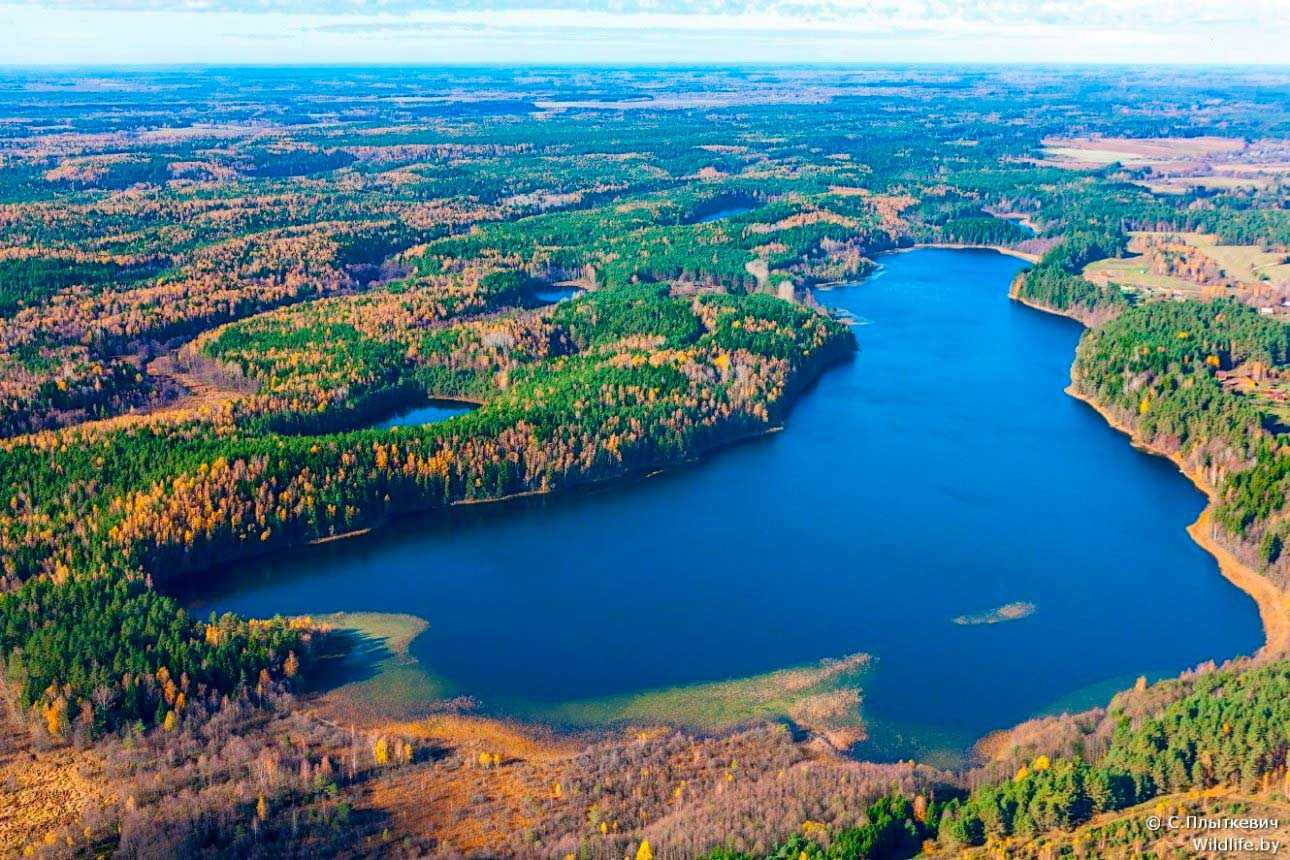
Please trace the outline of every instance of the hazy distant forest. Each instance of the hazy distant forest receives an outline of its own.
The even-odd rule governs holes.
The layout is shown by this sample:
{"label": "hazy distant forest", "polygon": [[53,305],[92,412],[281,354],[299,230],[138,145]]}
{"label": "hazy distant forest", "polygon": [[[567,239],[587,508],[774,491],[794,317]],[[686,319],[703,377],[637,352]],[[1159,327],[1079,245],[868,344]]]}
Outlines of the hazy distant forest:
{"label": "hazy distant forest", "polygon": [[[1290,301],[1290,79],[1284,71],[937,69],[216,69],[105,73],[0,71],[0,663],[4,699],[0,759],[0,853],[33,856],[482,856],[608,858],[867,858],[939,855],[1098,857],[1184,850],[1143,823],[1148,808],[1290,817],[1290,554],[1287,335]],[[575,735],[479,716],[460,703],[438,702],[413,720],[338,695],[319,679],[355,637],[333,618],[194,617],[176,599],[176,586],[251,558],[382,526],[400,516],[646,474],[778,426],[811,381],[857,348],[853,329],[818,306],[814,287],[864,278],[880,252],[919,245],[989,246],[1031,261],[1011,287],[1014,299],[1084,322],[1072,389],[1142,444],[1176,460],[1211,498],[1199,537],[1259,604],[1269,644],[1256,655],[1122,691],[1104,708],[1036,720],[985,739],[966,768],[856,761],[838,724],[801,717],[700,732],[665,721]],[[442,423],[379,429],[374,418],[427,397],[466,400],[479,408]]]}

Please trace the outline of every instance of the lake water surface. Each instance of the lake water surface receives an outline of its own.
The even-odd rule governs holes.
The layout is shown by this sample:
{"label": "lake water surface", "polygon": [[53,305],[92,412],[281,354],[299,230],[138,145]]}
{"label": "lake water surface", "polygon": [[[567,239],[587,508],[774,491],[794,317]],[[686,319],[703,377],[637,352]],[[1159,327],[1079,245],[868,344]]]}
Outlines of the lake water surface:
{"label": "lake water surface", "polygon": [[576,287],[551,285],[533,291],[534,298],[541,304],[552,304],[576,297],[584,291]]}
{"label": "lake water surface", "polygon": [[[1080,327],[1007,300],[1007,284],[1023,263],[991,252],[928,250],[885,256],[881,272],[861,283],[819,293],[820,300],[855,316],[861,352],[828,373],[795,406],[782,433],[716,453],[698,465],[596,492],[414,517],[369,537],[253,562],[195,605],[256,615],[354,610],[409,612],[430,623],[411,651],[456,693],[469,694],[495,713],[533,713],[552,705],[687,683],[736,678],[858,652],[874,654],[878,668],[864,679],[864,710],[876,737],[866,754],[893,757],[963,746],[981,734],[1057,707],[1087,707],[1142,674],[1156,675],[1254,650],[1262,639],[1255,605],[1219,575],[1214,563],[1184,532],[1205,501],[1169,462],[1140,453],[1089,408],[1063,394]],[[1012,602],[1034,603],[1035,613],[1019,620],[973,626],[952,621]]]}
{"label": "lake water surface", "polygon": [[433,399],[421,405],[402,410],[372,425],[377,428],[387,429],[397,426],[409,426],[436,423],[469,412],[475,407],[469,404],[458,401]]}
{"label": "lake water surface", "polygon": [[719,209],[709,213],[697,219],[695,223],[710,223],[722,220],[737,215],[752,211],[756,207],[752,205],[739,205]]}

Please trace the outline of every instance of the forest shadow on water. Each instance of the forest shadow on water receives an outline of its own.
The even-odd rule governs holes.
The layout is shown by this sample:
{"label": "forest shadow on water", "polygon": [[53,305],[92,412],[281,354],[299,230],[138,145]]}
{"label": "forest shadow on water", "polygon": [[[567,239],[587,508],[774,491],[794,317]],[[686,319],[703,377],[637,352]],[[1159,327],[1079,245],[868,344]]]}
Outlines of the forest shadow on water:
{"label": "forest shadow on water", "polygon": [[[232,610],[255,616],[342,612],[405,613],[429,624],[408,642],[399,682],[370,687],[370,696],[469,696],[486,713],[587,725],[693,709],[708,715],[810,715],[836,730],[855,698],[869,735],[857,752],[872,758],[948,761],[986,732],[1035,716],[1056,703],[1075,709],[1106,701],[1112,684],[1148,671],[1162,674],[1252,651],[1262,641],[1257,611],[1185,532],[1205,501],[1171,463],[1137,451],[1093,411],[1063,394],[1080,327],[1008,301],[1005,290],[1022,262],[990,252],[928,250],[884,256],[882,277],[818,293],[822,302],[862,320],[859,355],[827,372],[795,405],[782,432],[736,446],[664,474],[561,495],[425,513],[366,536],[257,560],[191,582],[185,600],[197,612]],[[864,672],[828,674],[825,665],[865,654]]]}

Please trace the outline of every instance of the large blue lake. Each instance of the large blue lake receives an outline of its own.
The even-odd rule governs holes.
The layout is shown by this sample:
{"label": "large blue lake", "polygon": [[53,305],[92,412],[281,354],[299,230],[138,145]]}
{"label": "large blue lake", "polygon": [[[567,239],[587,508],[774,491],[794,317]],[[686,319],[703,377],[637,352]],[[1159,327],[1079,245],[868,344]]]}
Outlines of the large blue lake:
{"label": "large blue lake", "polygon": [[[1051,709],[1095,704],[1140,674],[1157,675],[1256,649],[1262,637],[1254,604],[1228,583],[1184,531],[1205,501],[1169,462],[1136,451],[1089,408],[1063,394],[1080,327],[1010,302],[1005,290],[1022,263],[989,251],[924,250],[883,257],[883,270],[861,283],[819,293],[820,300],[855,315],[861,352],[828,373],[796,404],[782,433],[717,453],[692,467],[594,492],[412,518],[369,537],[259,561],[195,605],[256,615],[354,610],[411,612],[431,625],[412,652],[451,688],[501,712],[695,682],[742,677],[860,651],[875,655],[878,667],[864,679],[864,712],[875,730],[870,755],[901,756],[964,745],[981,734]],[[1030,617],[991,625],[959,625],[952,620],[1018,600],[1035,604]]]}

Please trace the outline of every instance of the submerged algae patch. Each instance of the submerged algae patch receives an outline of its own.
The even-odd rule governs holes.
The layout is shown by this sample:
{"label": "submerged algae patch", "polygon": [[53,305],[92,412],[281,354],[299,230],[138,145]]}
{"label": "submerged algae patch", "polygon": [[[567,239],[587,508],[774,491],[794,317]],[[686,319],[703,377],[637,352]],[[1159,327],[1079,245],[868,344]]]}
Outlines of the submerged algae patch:
{"label": "submerged algae patch", "polygon": [[536,707],[532,716],[565,725],[598,726],[635,722],[659,723],[703,730],[717,730],[760,719],[781,719],[822,734],[845,746],[864,739],[859,681],[873,664],[868,654],[855,654],[837,659],[827,659],[812,665],[789,668],[744,678],[663,688],[636,693]]}

